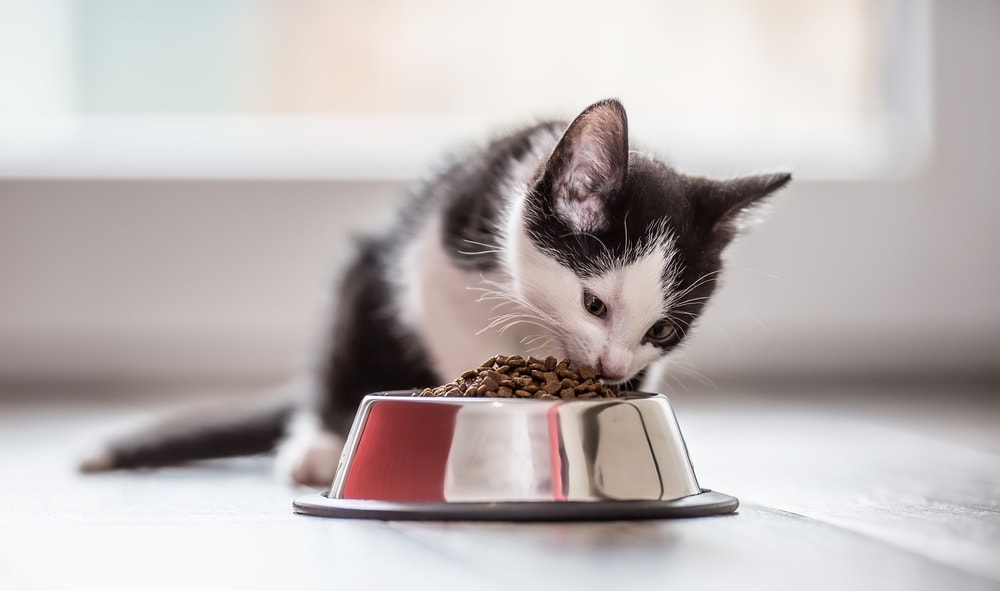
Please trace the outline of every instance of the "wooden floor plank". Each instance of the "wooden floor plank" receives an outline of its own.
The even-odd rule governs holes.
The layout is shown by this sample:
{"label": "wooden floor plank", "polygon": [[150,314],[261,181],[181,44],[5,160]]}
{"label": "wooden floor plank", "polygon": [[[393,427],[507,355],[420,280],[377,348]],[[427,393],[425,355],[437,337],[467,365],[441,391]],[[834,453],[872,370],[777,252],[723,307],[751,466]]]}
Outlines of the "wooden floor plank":
{"label": "wooden floor plank", "polygon": [[164,404],[151,399],[0,398],[0,589],[60,589],[100,583],[106,589],[208,587],[245,588],[500,589],[660,589],[672,587],[720,589],[1000,589],[1000,446],[988,427],[1000,423],[995,399],[965,400],[959,408],[924,396],[921,407],[893,413],[894,402],[874,388],[870,397],[782,397],[753,392],[675,397],[675,407],[702,485],[739,496],[743,503],[737,515],[669,521],[545,524],[380,522],[311,518],[292,514],[290,501],[306,491],[275,480],[269,457],[216,461],[173,469],[82,477],[71,468],[85,446],[110,433],[155,415]]}

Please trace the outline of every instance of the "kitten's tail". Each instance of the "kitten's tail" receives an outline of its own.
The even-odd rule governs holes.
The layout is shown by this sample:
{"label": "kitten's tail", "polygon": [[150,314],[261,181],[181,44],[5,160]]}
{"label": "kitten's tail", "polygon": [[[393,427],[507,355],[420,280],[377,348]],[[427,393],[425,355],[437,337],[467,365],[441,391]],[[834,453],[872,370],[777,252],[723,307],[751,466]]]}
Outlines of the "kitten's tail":
{"label": "kitten's tail", "polygon": [[297,404],[295,400],[271,400],[255,406],[244,406],[234,409],[233,404],[195,410],[169,418],[146,429],[133,432],[110,442],[78,464],[80,471],[86,473],[125,469],[163,467],[198,460],[259,454],[271,451],[284,434],[286,425]]}

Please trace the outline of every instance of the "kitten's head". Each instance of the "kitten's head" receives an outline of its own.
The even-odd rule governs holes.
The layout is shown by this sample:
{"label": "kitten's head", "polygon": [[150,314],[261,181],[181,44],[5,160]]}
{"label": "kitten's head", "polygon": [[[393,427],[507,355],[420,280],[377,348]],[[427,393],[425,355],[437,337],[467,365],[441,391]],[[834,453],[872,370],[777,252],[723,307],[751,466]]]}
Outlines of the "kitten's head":
{"label": "kitten's head", "polygon": [[788,174],[763,175],[722,181],[686,176],[645,155],[630,151],[625,111],[620,103],[609,99],[590,106],[571,123],[535,175],[522,205],[523,224],[516,250],[516,287],[520,299],[549,318],[552,353],[600,368],[607,381],[626,382],[683,341],[714,290],[722,264],[721,255],[738,230],[739,221],[756,203],[791,180]]}

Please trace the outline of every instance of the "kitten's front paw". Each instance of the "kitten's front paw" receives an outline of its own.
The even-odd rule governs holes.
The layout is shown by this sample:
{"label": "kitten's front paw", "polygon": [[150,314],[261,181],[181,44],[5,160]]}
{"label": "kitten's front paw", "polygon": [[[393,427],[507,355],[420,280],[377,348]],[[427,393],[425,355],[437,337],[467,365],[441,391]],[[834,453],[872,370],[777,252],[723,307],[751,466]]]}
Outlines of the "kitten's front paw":
{"label": "kitten's front paw", "polygon": [[291,476],[294,482],[301,485],[328,489],[331,485],[337,470],[344,442],[340,437],[330,433],[320,433],[294,463],[291,469]]}
{"label": "kitten's front paw", "polygon": [[303,411],[293,417],[288,427],[288,436],[279,446],[276,467],[279,477],[291,479],[294,483],[311,487],[324,488],[330,487],[336,472],[345,440],[340,436],[323,428],[317,415],[313,412]]}

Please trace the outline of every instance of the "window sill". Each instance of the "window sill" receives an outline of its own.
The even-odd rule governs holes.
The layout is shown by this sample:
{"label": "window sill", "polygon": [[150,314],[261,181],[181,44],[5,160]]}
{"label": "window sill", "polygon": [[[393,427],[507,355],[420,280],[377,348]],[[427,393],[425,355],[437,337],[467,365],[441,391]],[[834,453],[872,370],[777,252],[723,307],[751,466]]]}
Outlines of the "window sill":
{"label": "window sill", "polygon": [[[224,115],[115,116],[0,120],[0,178],[223,179],[398,180],[422,177],[447,153],[509,126],[470,116],[417,117],[413,116],[376,117]],[[635,112],[629,121],[637,146],[660,155],[685,172],[717,176],[737,175],[760,171],[791,170],[799,180],[852,181],[906,176],[918,170],[927,159],[930,143],[927,125],[895,124],[890,117],[832,118],[789,116],[743,121],[666,120]]]}

